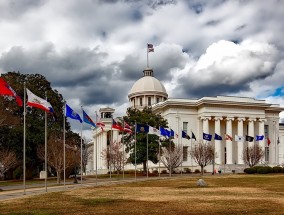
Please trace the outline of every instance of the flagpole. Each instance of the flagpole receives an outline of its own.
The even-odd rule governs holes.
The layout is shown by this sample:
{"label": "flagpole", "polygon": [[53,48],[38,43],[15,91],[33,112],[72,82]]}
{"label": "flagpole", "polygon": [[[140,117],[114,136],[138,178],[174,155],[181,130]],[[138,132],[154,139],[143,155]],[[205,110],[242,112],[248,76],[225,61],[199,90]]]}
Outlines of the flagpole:
{"label": "flagpole", "polygon": [[[47,192],[47,174],[48,176],[47,171],[47,113],[45,110],[45,192]],[[45,93],[46,95],[46,101],[47,99],[47,93]]]}
{"label": "flagpole", "polygon": [[147,56],[147,68],[149,68],[149,64],[148,53],[149,53],[148,50],[148,42],[147,45],[147,50],[146,48]]}
{"label": "flagpole", "polygon": [[[95,140],[96,148],[95,148],[95,144],[94,146],[96,153],[95,152],[96,166],[96,186],[97,184],[97,151],[98,151],[97,146],[97,133],[98,127],[96,127],[96,133]],[[97,111],[95,111],[96,115],[96,126],[97,124]]]}
{"label": "flagpole", "polygon": [[[161,146],[160,140],[160,136],[157,138],[159,138],[158,142],[159,146],[159,178],[161,173],[160,167],[161,153],[161,149],[160,144]],[[159,132],[160,130],[160,125],[159,127]]]}
{"label": "flagpole", "polygon": [[135,142],[134,146],[135,160],[135,182],[137,179],[137,170],[136,155],[136,149],[137,135],[136,134],[137,124],[135,120]]}
{"label": "flagpole", "polygon": [[[83,158],[83,153],[82,148],[83,150],[82,143],[83,139],[82,138],[83,122],[81,124],[81,147],[80,145],[81,151],[81,157],[80,155],[81,159],[80,163],[81,171],[80,169],[81,173],[81,180],[80,178],[81,182],[81,186],[82,185],[82,181],[83,169],[83,164],[82,160],[83,162],[82,156]],[[81,107],[82,109],[82,106]]]}
{"label": "flagpole", "polygon": [[124,147],[124,135],[125,121],[123,121],[123,133],[122,137],[123,151],[122,166],[123,164],[123,181],[125,176],[124,173],[124,150],[125,152]]}
{"label": "flagpole", "polygon": [[171,135],[171,127],[170,129],[170,135],[169,139],[170,143],[169,141],[170,146],[169,144],[170,148],[169,146],[169,162],[170,165],[169,168],[170,166],[169,171],[170,169],[169,174],[170,178],[171,176],[172,165],[171,158],[171,137],[170,139]]}
{"label": "flagpole", "polygon": [[64,189],[66,189],[66,172],[65,168],[66,170],[65,151],[65,140],[66,142],[65,138],[66,140],[65,135],[66,135],[65,132],[65,123],[66,117],[65,119],[66,113],[66,103],[64,100],[64,104],[63,111],[64,109],[63,124],[63,164],[64,180]]}
{"label": "flagpole", "polygon": [[26,193],[26,166],[25,162],[26,164],[26,158],[25,154],[26,148],[26,82],[24,82],[24,110],[23,115],[24,113],[24,129],[23,134],[24,132],[23,139],[23,182],[24,192],[24,196]]}
{"label": "flagpole", "polygon": [[147,166],[147,170],[146,168],[147,172],[147,179],[148,177],[148,132],[147,134],[147,164],[146,162]]}
{"label": "flagpole", "polygon": [[112,127],[113,123],[113,119],[112,117],[111,130],[111,138],[109,146],[109,163],[110,177],[110,182],[112,180],[111,165],[111,157],[112,159],[111,152],[112,152],[111,148],[113,140],[113,131]]}

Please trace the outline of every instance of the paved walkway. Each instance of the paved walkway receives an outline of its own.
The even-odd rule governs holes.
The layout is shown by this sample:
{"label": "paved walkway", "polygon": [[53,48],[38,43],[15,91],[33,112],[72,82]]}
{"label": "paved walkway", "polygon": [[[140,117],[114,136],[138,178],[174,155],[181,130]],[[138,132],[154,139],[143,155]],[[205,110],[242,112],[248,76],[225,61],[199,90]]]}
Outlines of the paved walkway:
{"label": "paved walkway", "polygon": [[[141,181],[159,179],[165,179],[165,178],[169,179],[169,177],[168,176],[154,177],[150,177],[148,178],[144,176],[143,177],[131,178],[120,179],[112,178],[97,179],[93,178],[87,178],[82,181],[82,185],[80,179],[78,180],[78,184],[74,184],[74,183],[69,181],[65,183],[65,187],[63,184],[59,185],[55,183],[48,183],[47,185],[47,189],[46,189],[44,181],[41,183],[26,185],[26,187],[25,192],[23,186],[24,185],[14,185],[4,186],[0,187],[1,191],[0,192],[0,202],[2,201],[14,199],[19,198],[24,198],[28,196],[35,195],[43,194],[45,193],[63,191],[87,187],[101,186],[105,186],[115,184],[128,183],[130,182]],[[172,176],[173,179],[177,176]]]}

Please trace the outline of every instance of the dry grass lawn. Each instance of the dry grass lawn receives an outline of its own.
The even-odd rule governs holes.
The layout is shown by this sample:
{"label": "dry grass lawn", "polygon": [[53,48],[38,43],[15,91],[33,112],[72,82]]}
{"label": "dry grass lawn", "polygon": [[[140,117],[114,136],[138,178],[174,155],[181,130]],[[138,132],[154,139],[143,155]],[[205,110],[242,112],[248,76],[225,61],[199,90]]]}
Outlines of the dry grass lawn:
{"label": "dry grass lawn", "polygon": [[52,193],[21,199],[0,202],[0,214],[77,214],[75,215],[84,214],[135,214],[139,215],[145,214],[149,215],[153,214],[162,215],[203,214],[258,214],[267,215],[284,214],[284,174],[277,175],[226,175],[204,176],[203,179],[208,183],[208,187],[197,187],[196,183],[200,176],[193,177],[184,176],[179,178],[175,178],[159,180],[153,180],[116,185],[76,189],[71,191]]}

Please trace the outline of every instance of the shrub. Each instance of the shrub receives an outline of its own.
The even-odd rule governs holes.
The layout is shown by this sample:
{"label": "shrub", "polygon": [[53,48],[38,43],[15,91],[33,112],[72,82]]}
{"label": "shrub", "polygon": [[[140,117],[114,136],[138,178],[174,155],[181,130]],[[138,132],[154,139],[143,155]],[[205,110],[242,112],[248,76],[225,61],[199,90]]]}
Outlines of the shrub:
{"label": "shrub", "polygon": [[158,174],[159,173],[158,170],[153,170],[152,174],[153,173],[154,174]]}
{"label": "shrub", "polygon": [[257,173],[262,174],[266,174],[274,172],[273,171],[273,169],[272,168],[268,166],[265,166],[261,168],[258,168]]}
{"label": "shrub", "polygon": [[191,173],[191,169],[190,168],[186,168],[183,170],[187,173]]}
{"label": "shrub", "polygon": [[162,170],[161,173],[163,174],[167,174],[167,170]]}
{"label": "shrub", "polygon": [[23,175],[22,174],[23,171],[22,166],[21,168],[20,166],[16,168],[13,172],[13,179],[21,179]]}
{"label": "shrub", "polygon": [[244,172],[248,174],[255,174],[257,172],[256,168],[251,168],[253,167],[244,169]]}
{"label": "shrub", "polygon": [[194,173],[200,173],[202,172],[198,169],[196,169],[195,168]]}
{"label": "shrub", "polygon": [[274,174],[275,173],[281,173],[283,169],[283,168],[279,166],[276,166],[272,168]]}

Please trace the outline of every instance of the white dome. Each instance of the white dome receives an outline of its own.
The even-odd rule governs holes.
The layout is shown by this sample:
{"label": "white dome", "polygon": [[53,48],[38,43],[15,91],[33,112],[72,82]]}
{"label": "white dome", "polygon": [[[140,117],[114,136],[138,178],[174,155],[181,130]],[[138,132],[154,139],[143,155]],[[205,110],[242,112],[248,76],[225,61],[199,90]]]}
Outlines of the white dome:
{"label": "white dome", "polygon": [[144,76],[135,82],[130,91],[129,96],[130,97],[131,97],[138,94],[147,94],[149,93],[154,94],[158,94],[163,95],[167,97],[168,96],[165,88],[161,82],[157,79],[155,77],[149,76]]}

